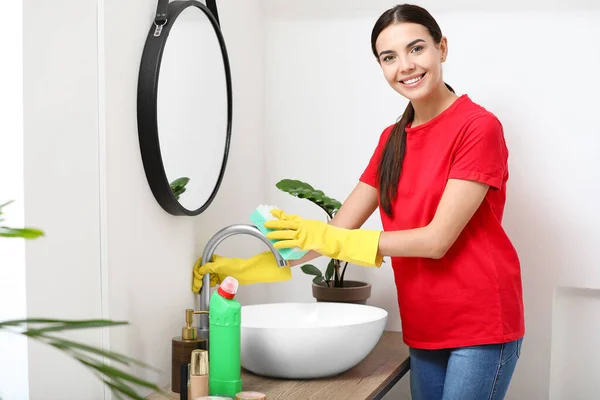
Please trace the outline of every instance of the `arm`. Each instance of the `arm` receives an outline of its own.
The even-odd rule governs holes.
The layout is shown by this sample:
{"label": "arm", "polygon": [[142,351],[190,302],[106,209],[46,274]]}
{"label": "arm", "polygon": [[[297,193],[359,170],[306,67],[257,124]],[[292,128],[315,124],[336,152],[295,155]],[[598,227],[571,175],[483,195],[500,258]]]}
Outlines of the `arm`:
{"label": "arm", "polygon": [[[376,209],[378,205],[377,190],[371,186],[363,182],[359,182],[343,204],[329,224],[338,227],[349,229],[356,229],[361,227],[369,217]],[[290,266],[292,267],[306,263],[322,255],[316,252],[317,251],[310,251],[299,260],[290,261]]]}
{"label": "arm", "polygon": [[454,243],[468,222],[481,204],[489,188],[488,185],[474,181],[449,179],[433,219],[426,227],[399,231],[383,232],[380,237],[379,244],[379,252],[381,256],[441,258]]}

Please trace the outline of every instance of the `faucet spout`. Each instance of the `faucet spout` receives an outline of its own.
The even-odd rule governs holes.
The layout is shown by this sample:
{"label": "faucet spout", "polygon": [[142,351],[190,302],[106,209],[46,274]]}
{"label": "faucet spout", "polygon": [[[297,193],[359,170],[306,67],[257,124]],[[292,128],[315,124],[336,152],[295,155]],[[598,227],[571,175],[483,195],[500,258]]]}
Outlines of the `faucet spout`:
{"label": "faucet spout", "polygon": [[[259,229],[252,225],[240,224],[226,227],[217,232],[208,242],[204,250],[201,261],[203,265],[211,260],[217,247],[222,241],[231,236],[238,234],[245,234],[257,237],[265,243],[273,254],[280,268],[287,266],[287,262],[282,257],[267,238],[261,233]],[[197,310],[202,311],[208,311],[210,299],[210,274],[203,275],[202,287],[198,299],[198,305]],[[208,339],[209,321],[209,316],[205,314],[201,314],[199,319],[198,336]]]}

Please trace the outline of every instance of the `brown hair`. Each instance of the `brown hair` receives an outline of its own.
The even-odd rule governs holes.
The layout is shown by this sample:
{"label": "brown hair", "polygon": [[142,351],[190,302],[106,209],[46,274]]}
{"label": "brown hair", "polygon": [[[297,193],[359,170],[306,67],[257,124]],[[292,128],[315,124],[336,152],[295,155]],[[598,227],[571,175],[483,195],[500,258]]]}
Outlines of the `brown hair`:
{"label": "brown hair", "polygon": [[[393,128],[383,150],[377,172],[379,183],[379,194],[380,206],[387,215],[392,217],[392,203],[396,195],[401,174],[402,166],[406,150],[406,127],[414,118],[414,109],[410,101],[404,112]],[[371,45],[374,56],[378,59],[376,41],[380,33],[386,28],[391,25],[404,22],[420,24],[427,29],[436,44],[440,44],[442,37],[442,32],[436,21],[426,9],[415,5],[403,4],[394,7],[384,12],[375,23],[371,36]],[[455,92],[449,85],[445,84],[450,91]]]}

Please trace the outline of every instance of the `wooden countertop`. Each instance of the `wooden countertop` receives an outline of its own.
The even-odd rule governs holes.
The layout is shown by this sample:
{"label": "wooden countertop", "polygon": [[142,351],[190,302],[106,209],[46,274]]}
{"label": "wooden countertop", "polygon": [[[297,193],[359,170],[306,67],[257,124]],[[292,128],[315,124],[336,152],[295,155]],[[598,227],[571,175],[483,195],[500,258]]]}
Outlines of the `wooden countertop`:
{"label": "wooden countertop", "polygon": [[[291,380],[267,378],[255,375],[245,370],[242,370],[243,391],[258,391],[266,394],[268,400],[345,400],[349,399],[358,400],[379,400],[409,371],[409,355],[408,348],[402,341],[402,336],[400,332],[385,331],[375,348],[363,361],[353,368],[339,375],[329,378],[305,380]],[[149,396],[146,400],[178,400],[180,395],[170,392],[168,385],[166,395],[156,393]]]}

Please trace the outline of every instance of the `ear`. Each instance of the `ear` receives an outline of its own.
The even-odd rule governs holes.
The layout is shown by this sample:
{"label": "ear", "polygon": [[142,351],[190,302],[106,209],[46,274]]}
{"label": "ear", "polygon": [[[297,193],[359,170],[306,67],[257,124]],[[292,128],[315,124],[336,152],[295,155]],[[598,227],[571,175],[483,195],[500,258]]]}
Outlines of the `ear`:
{"label": "ear", "polygon": [[439,49],[441,54],[441,62],[445,62],[447,58],[448,54],[448,42],[446,37],[444,35],[441,40],[439,45]]}

